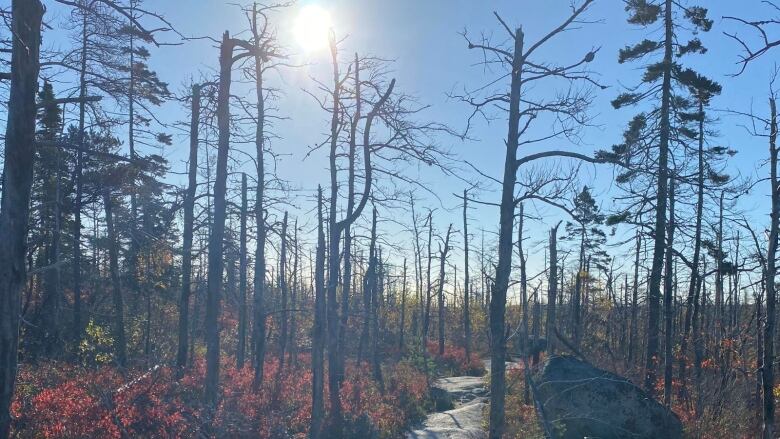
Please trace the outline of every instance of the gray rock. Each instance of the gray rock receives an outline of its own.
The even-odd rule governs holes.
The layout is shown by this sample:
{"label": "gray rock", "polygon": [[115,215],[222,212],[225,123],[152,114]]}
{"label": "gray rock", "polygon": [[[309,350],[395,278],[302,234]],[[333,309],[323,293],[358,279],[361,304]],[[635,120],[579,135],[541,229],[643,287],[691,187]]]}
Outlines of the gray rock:
{"label": "gray rock", "polygon": [[[450,402],[465,403],[471,401],[477,397],[487,395],[487,390],[485,387],[485,377],[459,376],[461,377],[453,377],[441,378],[435,381],[433,385],[432,392],[435,400],[435,394],[445,393],[449,395]],[[448,406],[446,409],[453,408]]]}
{"label": "gray rock", "polygon": [[564,439],[580,439],[587,437],[603,439],[620,438],[663,438],[676,439],[682,437],[682,424],[675,414],[656,401],[640,388],[621,376],[596,368],[589,364],[569,356],[556,356],[550,358],[535,378],[538,396],[543,406],[546,418],[552,426],[554,437]]}
{"label": "gray rock", "polygon": [[434,413],[429,416],[423,424],[422,428],[412,431],[407,434],[407,439],[487,439],[487,433],[483,427],[483,412],[487,406],[487,402],[485,398],[479,398],[455,409],[439,413]]}
{"label": "gray rock", "polygon": [[487,435],[483,423],[484,418],[483,413],[488,404],[487,391],[484,377],[461,376],[455,377],[440,378],[433,383],[431,394],[435,404],[437,413],[430,414],[420,428],[407,433],[406,439],[486,439]]}

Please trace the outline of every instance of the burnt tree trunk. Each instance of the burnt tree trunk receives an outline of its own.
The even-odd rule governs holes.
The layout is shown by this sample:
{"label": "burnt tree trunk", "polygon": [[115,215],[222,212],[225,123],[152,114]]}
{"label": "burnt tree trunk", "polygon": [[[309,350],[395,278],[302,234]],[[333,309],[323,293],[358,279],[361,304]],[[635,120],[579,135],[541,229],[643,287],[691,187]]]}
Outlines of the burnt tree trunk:
{"label": "burnt tree trunk", "polygon": [[238,312],[239,316],[238,327],[237,356],[236,360],[238,369],[243,368],[245,362],[246,350],[247,324],[247,232],[248,200],[247,175],[242,172],[241,191],[241,212],[239,238],[239,306]]}
{"label": "burnt tree trunk", "polygon": [[555,333],[556,323],[556,307],[558,280],[557,277],[558,272],[557,259],[557,238],[558,224],[549,231],[549,252],[550,256],[548,280],[548,290],[546,328],[545,332],[548,345],[548,351],[551,355],[555,353],[556,345]]}
{"label": "burnt tree trunk", "polygon": [[103,192],[103,197],[107,236],[108,242],[109,264],[114,312],[112,324],[113,326],[113,346],[117,364],[121,367],[126,366],[127,357],[126,350],[126,342],[124,326],[124,301],[121,286],[118,261],[119,257],[119,242],[114,225],[113,212],[113,201],[110,191],[107,187]]}
{"label": "burnt tree trunk", "polygon": [[407,285],[407,260],[408,259],[404,258],[403,266],[402,279],[401,306],[400,314],[399,335],[399,351],[403,352],[405,341],[404,339],[405,335],[406,313]]}
{"label": "burnt tree trunk", "polygon": [[664,403],[667,407],[671,407],[672,392],[673,352],[673,295],[674,297],[672,272],[673,268],[673,251],[675,220],[674,214],[675,192],[674,180],[670,178],[669,189],[669,222],[667,226],[667,232],[664,289],[664,350],[664,358],[665,362],[664,375]]}
{"label": "burnt tree trunk", "polygon": [[182,259],[182,280],[179,307],[178,338],[177,361],[177,377],[183,376],[183,371],[187,364],[189,342],[188,338],[190,322],[189,313],[189,306],[192,284],[192,254],[194,219],[194,206],[197,187],[198,145],[200,109],[200,85],[195,84],[192,88],[192,103],[190,129],[190,145],[188,169],[188,186],[184,198],[183,240]]}
{"label": "burnt tree trunk", "polygon": [[224,261],[223,254],[226,212],[227,162],[228,160],[230,136],[230,122],[229,105],[232,68],[233,49],[235,44],[230,38],[229,33],[224,32],[220,50],[220,71],[217,107],[218,143],[216,174],[214,184],[214,203],[213,222],[208,243],[208,266],[206,312],[204,325],[207,349],[206,358],[206,373],[204,385],[204,401],[212,410],[216,408],[218,393],[220,345],[219,320],[221,305],[221,296],[223,285],[223,275]]}
{"label": "burnt tree trunk", "polygon": [[14,391],[17,362],[21,289],[26,279],[25,257],[30,195],[32,186],[36,116],[36,93],[38,88],[39,54],[41,39],[41,25],[44,9],[39,0],[13,0],[11,29],[13,37],[9,96],[5,140],[2,197],[0,208],[0,233],[4,236],[0,241],[0,438],[8,438],[11,423],[10,406]]}
{"label": "burnt tree trunk", "polygon": [[467,204],[467,190],[464,188],[463,197],[464,206],[463,204],[464,250],[464,300],[463,304],[464,308],[463,312],[464,334],[464,345],[467,361],[471,361],[471,327],[470,304],[470,288],[469,265],[469,247],[468,224],[467,213],[468,209]]}
{"label": "burnt tree trunk", "polygon": [[491,345],[489,439],[502,439],[505,427],[505,403],[506,387],[505,370],[506,350],[505,321],[506,299],[511,271],[514,210],[514,192],[517,168],[517,151],[519,144],[520,100],[522,80],[520,76],[523,59],[523,46],[524,34],[519,27],[515,32],[509,101],[509,116],[500,210],[498,246],[498,261],[495,278],[491,291],[489,308]]}
{"label": "burnt tree trunk", "polygon": [[671,86],[673,59],[672,53],[673,43],[672,0],[665,0],[665,15],[664,22],[665,34],[663,42],[664,46],[664,60],[662,64],[662,100],[660,110],[660,125],[659,148],[656,196],[653,255],[648,290],[648,305],[647,338],[644,387],[650,394],[654,392],[659,355],[659,341],[660,293],[665,251],[665,235],[669,172],[668,167],[670,127],[670,110],[672,94]]}
{"label": "burnt tree trunk", "polygon": [[312,372],[312,404],[310,428],[310,439],[318,439],[323,437],[322,433],[323,420],[325,415],[324,398],[324,357],[326,322],[325,283],[324,276],[325,266],[325,243],[322,188],[318,187],[318,234],[315,264],[314,285],[315,300],[314,309],[314,323],[312,337],[312,358],[311,362]]}
{"label": "burnt tree trunk", "polygon": [[767,265],[766,296],[765,302],[766,316],[764,331],[764,347],[762,368],[763,404],[763,439],[774,438],[775,403],[774,398],[774,343],[776,296],[776,259],[778,235],[780,227],[780,182],[778,178],[778,152],[776,143],[777,135],[777,114],[775,100],[773,96],[770,100],[770,135],[769,139],[770,159],[770,177],[772,206],[767,255],[766,261]]}
{"label": "burnt tree trunk", "polygon": [[452,224],[450,224],[447,231],[444,244],[444,248],[440,252],[440,267],[438,289],[437,298],[438,296],[438,347],[440,356],[444,354],[444,348],[445,336],[444,332],[445,328],[445,311],[444,288],[445,280],[446,260],[449,250],[449,244],[452,227]]}
{"label": "burnt tree trunk", "polygon": [[679,370],[681,390],[681,396],[687,399],[686,383],[687,353],[688,339],[691,329],[695,295],[696,290],[699,278],[699,269],[701,246],[702,225],[704,198],[704,181],[705,177],[704,148],[704,111],[703,104],[700,100],[699,104],[698,147],[697,158],[698,162],[697,167],[697,197],[695,227],[693,243],[693,256],[691,262],[691,272],[686,303],[684,326],[681,335]]}
{"label": "burnt tree trunk", "polygon": [[264,163],[265,131],[265,100],[263,80],[263,58],[261,52],[261,38],[257,20],[258,13],[256,3],[253,8],[252,23],[252,30],[254,46],[254,59],[257,118],[255,136],[257,179],[256,193],[254,211],[256,230],[256,237],[253,302],[253,326],[252,333],[254,373],[253,382],[253,389],[258,390],[263,381],[264,373],[266,334],[265,286],[266,262],[265,258],[266,230],[264,205],[265,201],[265,170]]}

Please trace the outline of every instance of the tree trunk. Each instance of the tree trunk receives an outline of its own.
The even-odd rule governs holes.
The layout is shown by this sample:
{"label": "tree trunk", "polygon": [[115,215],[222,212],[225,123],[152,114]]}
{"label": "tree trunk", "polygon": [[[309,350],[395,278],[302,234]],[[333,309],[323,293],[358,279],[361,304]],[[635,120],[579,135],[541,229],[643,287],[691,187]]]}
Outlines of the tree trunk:
{"label": "tree trunk", "polygon": [[[518,211],[518,241],[517,245],[519,258],[521,306],[522,310],[521,325],[521,332],[519,340],[520,350],[523,356],[527,356],[529,344],[528,307],[527,282],[527,277],[525,253],[523,248],[524,234],[524,205],[520,203]],[[524,401],[526,404],[530,403],[529,386],[524,386]]]}
{"label": "tree trunk", "polygon": [[407,285],[407,260],[408,259],[404,258],[403,266],[402,283],[401,308],[400,312],[399,335],[399,350],[402,354],[404,348],[405,341],[404,340],[406,319],[406,307]]}
{"label": "tree trunk", "polygon": [[427,342],[430,326],[430,312],[432,296],[431,293],[432,288],[431,275],[432,252],[431,250],[433,230],[432,219],[432,212],[429,210],[428,218],[427,218],[429,229],[428,233],[427,250],[426,291],[422,333],[422,348],[424,352],[427,352]]}
{"label": "tree trunk", "polygon": [[322,208],[323,200],[321,187],[318,187],[318,240],[315,263],[314,288],[315,292],[314,321],[312,340],[312,383],[313,387],[312,394],[312,404],[310,430],[310,439],[318,439],[322,437],[322,422],[325,416],[324,403],[324,358],[326,314],[324,275],[325,267],[325,245],[324,222]]}
{"label": "tree trunk", "polygon": [[73,227],[73,294],[74,298],[73,309],[73,337],[74,345],[78,346],[81,340],[82,331],[81,290],[81,213],[83,189],[83,152],[85,148],[86,99],[87,87],[86,73],[87,65],[87,17],[85,12],[82,21],[82,41],[79,77],[80,82],[79,89],[79,117],[78,126],[79,148],[77,155],[74,176],[75,191],[73,205],[74,214]]}
{"label": "tree trunk", "polygon": [[582,292],[583,290],[583,274],[586,270],[585,253],[585,238],[586,230],[585,226],[581,225],[581,230],[578,265],[575,281],[575,286],[573,294],[572,313],[573,339],[576,346],[579,347],[581,340],[582,306],[583,298]]}
{"label": "tree trunk", "polygon": [[179,308],[178,344],[176,365],[178,369],[176,374],[180,379],[183,375],[183,371],[187,364],[189,343],[188,339],[189,327],[189,306],[192,284],[192,251],[194,223],[194,207],[197,188],[198,145],[200,110],[200,85],[195,84],[192,88],[192,101],[190,131],[190,146],[188,170],[188,185],[184,199],[183,239],[182,260],[182,279]]}
{"label": "tree trunk", "polygon": [[671,407],[672,392],[673,352],[673,309],[672,311],[674,294],[673,289],[673,252],[675,219],[674,214],[675,192],[674,180],[670,178],[669,187],[669,222],[667,227],[667,231],[665,271],[664,290],[664,319],[665,325],[664,358],[665,362],[664,379],[664,403],[667,407]]}
{"label": "tree trunk", "polygon": [[444,288],[445,278],[446,260],[449,249],[449,243],[452,227],[451,223],[448,228],[443,249],[440,254],[440,268],[438,290],[437,296],[438,298],[438,332],[439,354],[440,356],[444,354],[444,344],[445,338],[444,334],[445,324],[445,311]]}
{"label": "tree trunk", "polygon": [[681,391],[681,396],[687,399],[686,384],[687,350],[689,334],[691,330],[692,319],[695,297],[695,291],[697,287],[699,278],[699,269],[701,246],[702,225],[704,198],[704,180],[705,176],[704,149],[704,111],[703,102],[699,101],[699,123],[697,185],[697,197],[695,227],[693,246],[693,256],[691,262],[691,272],[686,303],[686,307],[684,325],[682,332],[679,368]]}
{"label": "tree trunk", "polygon": [[290,297],[290,306],[292,310],[290,317],[290,339],[289,344],[290,348],[289,359],[290,365],[297,368],[298,358],[297,333],[297,312],[296,308],[298,305],[299,279],[299,252],[297,218],[294,224],[293,245],[293,272],[292,270],[293,279]]}
{"label": "tree trunk", "polygon": [[557,261],[557,238],[558,224],[555,227],[551,228],[549,236],[550,258],[549,267],[547,311],[546,330],[545,330],[548,346],[548,353],[551,355],[555,354],[557,342],[555,334],[556,329],[556,306],[558,281],[557,276],[558,272]]}
{"label": "tree trunk", "polygon": [[630,317],[629,340],[628,344],[627,361],[629,364],[633,363],[635,352],[637,351],[638,329],[638,302],[640,255],[642,240],[641,231],[637,229],[636,234],[636,242],[633,279],[631,304]]}
{"label": "tree trunk", "polygon": [[469,247],[468,224],[467,211],[468,213],[467,200],[467,190],[464,188],[463,197],[464,206],[463,204],[464,248],[464,300],[463,304],[464,308],[463,312],[464,332],[464,345],[467,361],[471,361],[471,327],[470,304],[470,289],[469,266]]}
{"label": "tree trunk", "polygon": [[229,152],[230,132],[230,124],[229,103],[232,68],[233,45],[228,32],[224,32],[220,52],[220,71],[217,107],[218,143],[216,174],[214,185],[214,205],[213,222],[208,244],[208,270],[205,326],[207,350],[206,359],[206,375],[204,385],[204,401],[212,410],[216,409],[218,394],[220,345],[219,322],[224,263],[223,255],[226,209],[227,164]]}
{"label": "tree trunk", "polygon": [[263,381],[264,371],[266,332],[265,286],[266,262],[265,258],[266,230],[264,205],[265,173],[264,169],[265,119],[265,101],[263,81],[263,60],[261,52],[260,32],[257,21],[257,3],[253,6],[252,31],[255,48],[254,58],[257,120],[255,135],[257,182],[254,213],[255,215],[256,233],[255,266],[254,274],[253,319],[252,341],[254,348],[253,362],[254,366],[253,389],[258,390]]}
{"label": "tree trunk", "polygon": [[44,9],[39,0],[13,0],[12,5],[12,52],[10,90],[7,112],[7,125],[5,139],[2,198],[0,205],[0,232],[4,236],[0,241],[0,438],[8,438],[10,431],[10,405],[13,398],[17,365],[20,305],[20,293],[26,277],[25,257],[30,195],[32,186],[36,116],[36,93],[38,89],[39,57],[41,38],[41,23]]}
{"label": "tree trunk", "polygon": [[245,361],[247,329],[247,232],[248,200],[247,175],[242,172],[241,195],[241,209],[239,247],[239,312],[237,352],[237,368],[243,368]]}
{"label": "tree trunk", "polygon": [[278,281],[281,303],[281,307],[279,315],[280,322],[279,349],[279,363],[278,378],[279,382],[282,375],[282,371],[284,367],[284,358],[286,353],[288,337],[288,296],[287,273],[287,239],[288,213],[286,211],[283,217],[281,236],[281,246],[280,253]]}
{"label": "tree trunk", "polygon": [[117,364],[121,367],[125,367],[127,359],[126,348],[126,342],[124,326],[124,305],[123,296],[121,288],[118,259],[119,249],[119,241],[115,230],[113,216],[113,202],[109,188],[104,188],[103,195],[107,236],[108,242],[109,265],[112,289],[112,297],[114,308],[114,314],[112,322],[113,326],[113,338],[114,352]]}
{"label": "tree trunk", "polygon": [[659,337],[660,291],[665,249],[665,235],[668,188],[668,163],[670,128],[671,82],[673,59],[672,53],[673,43],[672,0],[665,0],[665,15],[664,60],[662,64],[662,99],[660,111],[660,130],[657,185],[657,198],[655,210],[654,241],[653,255],[648,293],[648,322],[644,387],[649,393],[654,393],[656,374],[659,358]]}
{"label": "tree trunk", "polygon": [[766,307],[766,317],[764,331],[764,341],[763,364],[761,369],[764,400],[763,405],[763,439],[769,439],[774,438],[775,403],[774,398],[774,342],[776,295],[776,259],[778,235],[780,227],[780,182],[778,178],[778,152],[776,143],[778,126],[777,125],[777,115],[775,99],[770,97],[770,135],[769,139],[770,157],[770,177],[772,206],[767,255]]}
{"label": "tree trunk", "polygon": [[491,368],[490,393],[489,439],[502,439],[505,427],[505,396],[506,392],[505,365],[506,354],[505,321],[506,298],[511,273],[514,208],[514,194],[517,166],[517,151],[519,140],[520,98],[522,81],[520,76],[523,59],[523,32],[519,27],[515,33],[509,102],[509,116],[501,200],[498,245],[498,262],[490,299]]}
{"label": "tree trunk", "polygon": [[343,422],[342,415],[340,393],[341,376],[340,365],[341,356],[339,350],[339,327],[340,321],[337,294],[340,267],[339,262],[340,250],[340,242],[342,227],[337,219],[338,178],[337,174],[338,136],[340,125],[340,102],[341,86],[335,37],[331,33],[330,46],[332,59],[333,77],[332,105],[329,164],[330,180],[329,220],[328,224],[329,238],[328,242],[327,310],[327,327],[329,399],[330,403],[329,424],[329,436],[340,437]]}

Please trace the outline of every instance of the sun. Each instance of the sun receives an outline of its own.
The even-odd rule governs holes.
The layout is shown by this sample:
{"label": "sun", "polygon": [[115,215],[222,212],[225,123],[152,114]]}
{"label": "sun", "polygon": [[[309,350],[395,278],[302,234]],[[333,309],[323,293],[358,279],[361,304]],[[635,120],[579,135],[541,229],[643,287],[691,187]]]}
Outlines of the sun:
{"label": "sun", "polygon": [[330,13],[319,5],[310,4],[303,7],[300,11],[296,19],[294,27],[294,35],[303,49],[308,52],[325,48],[328,44],[328,34],[332,26]]}

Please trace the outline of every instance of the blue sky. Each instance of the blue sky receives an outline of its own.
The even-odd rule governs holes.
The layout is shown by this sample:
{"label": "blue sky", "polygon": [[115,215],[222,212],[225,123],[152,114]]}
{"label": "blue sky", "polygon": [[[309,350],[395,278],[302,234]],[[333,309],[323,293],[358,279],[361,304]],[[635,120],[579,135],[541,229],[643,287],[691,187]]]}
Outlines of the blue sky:
{"label": "blue sky", "polygon": [[[349,57],[354,51],[394,59],[394,75],[401,90],[419,97],[420,102],[431,106],[426,117],[462,130],[470,109],[463,104],[446,98],[449,91],[475,88],[485,82],[486,74],[478,65],[480,53],[468,50],[460,33],[465,29],[474,36],[482,32],[504,38],[492,12],[496,11],[512,26],[523,26],[527,40],[535,40],[562,21],[570,6],[567,0],[468,1],[464,0],[304,0],[276,17],[280,43],[293,52],[300,51],[290,29],[301,6],[316,3],[330,12],[337,35],[348,35],[343,54]],[[609,103],[626,85],[634,85],[641,74],[640,64],[618,65],[617,53],[620,48],[643,39],[647,32],[627,24],[621,0],[597,0],[584,18],[596,22],[561,36],[539,55],[546,60],[577,60],[594,47],[602,48],[590,67],[609,88],[598,92],[591,110],[596,126],[583,131],[580,146],[557,140],[541,146],[590,152],[619,142],[623,126],[636,110],[613,110]],[[294,55],[295,60],[308,63],[306,67],[284,70],[271,81],[285,92],[278,103],[280,114],[290,117],[274,129],[282,137],[273,144],[276,151],[285,154],[278,172],[303,190],[313,190],[318,183],[327,185],[325,152],[303,160],[307,147],[322,141],[328,128],[327,116],[303,90],[315,90],[311,77],[328,80],[327,52]],[[720,18],[729,14],[758,19],[771,11],[758,0],[705,0],[697,3],[708,8],[715,25],[712,31],[701,36],[710,53],[685,62],[725,85],[723,95],[712,103],[715,108],[766,113],[769,76],[777,55],[772,53],[750,66],[744,74],[735,78],[728,75],[737,71],[738,46],[722,33],[728,31],[747,35],[747,30]],[[221,0],[146,0],[147,7],[161,12],[185,35],[219,37],[225,29],[237,32],[247,26],[238,8]],[[208,41],[192,41],[180,46],[153,49],[151,65],[175,91],[200,71],[213,73],[217,60],[217,49]],[[441,143],[488,174],[499,177],[502,171],[506,123],[500,119],[490,124],[478,122],[471,134],[473,140],[461,141],[455,138],[441,138]],[[740,125],[743,119],[723,115],[717,128],[721,136],[715,143],[730,145],[741,151],[729,164],[731,172],[754,177],[768,150],[763,140],[750,137]],[[442,234],[450,220],[460,229],[459,201],[449,195],[463,190],[462,181],[422,170],[417,177],[442,196],[442,204],[430,199],[427,204],[440,209],[435,221]],[[607,167],[582,166],[581,183],[591,185],[604,210],[611,208],[615,189],[611,186],[612,170]],[[481,207],[472,211],[472,242],[478,246],[479,228],[494,229],[497,222],[497,208]],[[766,188],[760,185],[755,195],[740,200],[741,207],[758,221],[767,220]],[[528,224],[533,242],[547,239],[545,230],[560,218],[557,212],[538,207],[545,220]],[[183,171],[187,145],[185,137],[177,137],[174,146],[165,151],[174,171]],[[164,106],[165,121],[185,120],[186,114],[174,104]],[[46,44],[64,46],[60,30],[47,31]],[[531,258],[531,271],[542,268],[541,246],[537,257]],[[499,193],[483,192],[486,201],[497,201]],[[59,7],[50,4],[50,10],[58,14]],[[555,93],[553,89],[534,92]],[[299,202],[307,210],[307,200]],[[535,213],[533,205],[525,211]]]}

